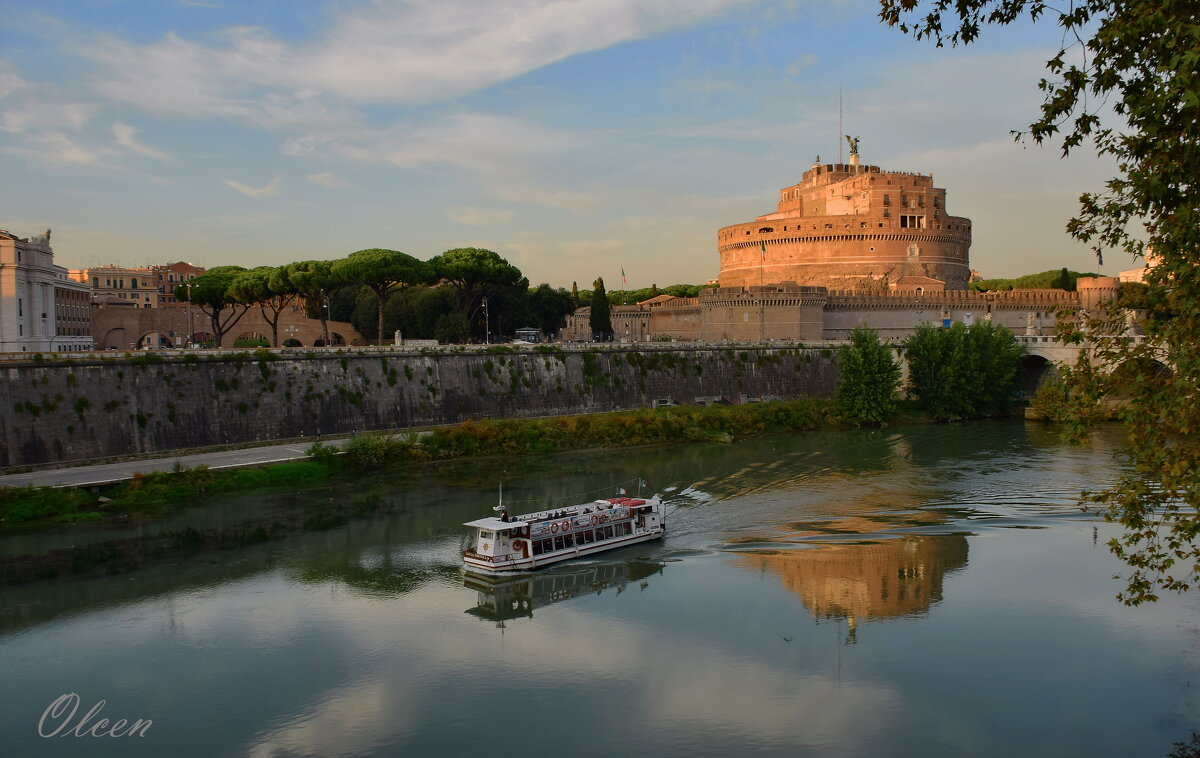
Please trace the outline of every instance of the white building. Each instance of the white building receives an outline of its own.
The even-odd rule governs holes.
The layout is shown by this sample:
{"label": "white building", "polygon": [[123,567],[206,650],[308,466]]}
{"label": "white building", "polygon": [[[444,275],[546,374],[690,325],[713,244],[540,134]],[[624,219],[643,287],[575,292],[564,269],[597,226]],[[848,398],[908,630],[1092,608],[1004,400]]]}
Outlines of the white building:
{"label": "white building", "polygon": [[66,268],[54,265],[49,230],[40,236],[24,239],[0,229],[0,352],[88,351],[92,349],[91,320],[91,298],[88,286],[70,279]]}

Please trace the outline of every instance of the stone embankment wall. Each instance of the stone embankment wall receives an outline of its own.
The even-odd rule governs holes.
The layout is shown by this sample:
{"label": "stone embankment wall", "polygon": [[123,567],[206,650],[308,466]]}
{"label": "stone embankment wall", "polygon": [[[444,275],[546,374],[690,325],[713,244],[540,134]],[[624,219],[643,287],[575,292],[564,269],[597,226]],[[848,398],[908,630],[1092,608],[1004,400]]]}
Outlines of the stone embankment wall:
{"label": "stone embankment wall", "polygon": [[837,384],[836,354],[830,349],[795,347],[636,347],[525,350],[511,352],[353,349],[337,353],[244,352],[228,355],[140,356],[11,363],[0,367],[6,392],[0,408],[0,467],[74,461],[129,454],[448,423],[469,419],[577,414],[643,407],[660,398],[691,404],[725,398],[734,402],[754,397],[832,396]]}

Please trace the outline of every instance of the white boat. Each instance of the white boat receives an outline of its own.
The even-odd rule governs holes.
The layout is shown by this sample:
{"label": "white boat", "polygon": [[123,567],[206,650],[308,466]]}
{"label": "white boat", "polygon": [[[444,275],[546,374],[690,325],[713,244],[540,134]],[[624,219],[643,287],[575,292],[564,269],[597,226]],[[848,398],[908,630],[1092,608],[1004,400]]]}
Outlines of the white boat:
{"label": "white boat", "polygon": [[470,572],[493,575],[532,570],[561,561],[662,538],[666,530],[665,511],[659,495],[647,498],[614,497],[559,509],[510,517],[505,510],[498,516],[468,522],[463,525],[473,530],[472,546],[463,552],[464,567]]}

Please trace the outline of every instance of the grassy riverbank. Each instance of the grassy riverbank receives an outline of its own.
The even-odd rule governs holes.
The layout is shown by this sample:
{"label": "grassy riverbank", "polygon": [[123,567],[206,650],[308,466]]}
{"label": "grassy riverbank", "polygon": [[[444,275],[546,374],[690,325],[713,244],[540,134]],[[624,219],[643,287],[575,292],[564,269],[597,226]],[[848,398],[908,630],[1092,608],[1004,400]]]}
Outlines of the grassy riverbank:
{"label": "grassy riverbank", "polygon": [[417,434],[364,434],[351,441],[340,456],[333,447],[317,443],[310,448],[311,460],[218,472],[202,468],[148,474],[94,491],[56,488],[0,488],[0,530],[30,529],[59,524],[126,519],[135,514],[157,515],[201,497],[228,492],[320,482],[343,474],[386,467],[419,465],[424,462],[493,455],[522,456],[592,448],[621,447],[678,442],[728,442],[735,438],[774,432],[809,430],[842,425],[833,401],[805,398],[795,400],[727,406],[681,406],[566,417],[470,421]]}

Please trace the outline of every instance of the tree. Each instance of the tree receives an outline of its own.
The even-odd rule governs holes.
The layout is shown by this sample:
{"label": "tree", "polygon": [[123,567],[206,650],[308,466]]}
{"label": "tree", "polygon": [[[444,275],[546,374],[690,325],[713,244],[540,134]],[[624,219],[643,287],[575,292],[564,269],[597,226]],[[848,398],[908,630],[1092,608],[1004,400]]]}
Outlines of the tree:
{"label": "tree", "polygon": [[292,263],[287,268],[287,276],[293,288],[305,301],[309,307],[310,317],[314,312],[321,321],[324,343],[327,347],[330,343],[328,321],[330,316],[327,299],[330,292],[339,284],[332,272],[332,261],[311,260]]}
{"label": "tree", "polygon": [[506,320],[511,320],[513,305],[522,298],[514,290],[520,290],[522,294],[528,289],[528,282],[522,275],[519,269],[493,251],[476,248],[460,248],[450,250],[432,259],[430,264],[438,276],[456,289],[459,294],[459,307],[468,324],[476,324],[483,309],[483,298],[488,297],[488,317],[494,317],[498,334],[502,331],[501,324]]}
{"label": "tree", "polygon": [[241,273],[232,282],[229,290],[232,297],[242,303],[249,305],[258,304],[264,320],[270,325],[272,332],[271,346],[279,348],[278,327],[281,312],[296,299],[297,293],[288,276],[289,267],[285,265],[280,267],[262,266]]}
{"label": "tree", "polygon": [[891,348],[881,343],[875,330],[860,326],[851,332],[851,345],[842,352],[839,360],[840,378],[836,399],[843,416],[852,421],[878,424],[886,422],[893,416],[896,406],[896,392],[900,386],[901,370],[893,357]]}
{"label": "tree", "polygon": [[612,339],[613,329],[609,302],[602,278],[598,278],[593,284],[593,294],[591,300],[591,308],[589,316],[589,327],[594,339],[607,340]]}
{"label": "tree", "polygon": [[539,330],[547,334],[555,334],[566,325],[566,319],[575,309],[575,300],[569,292],[562,288],[555,289],[545,282],[529,292],[529,311]]}
{"label": "tree", "polygon": [[197,306],[209,319],[215,347],[220,348],[225,334],[238,322],[252,304],[241,302],[231,291],[231,287],[240,274],[247,270],[239,266],[221,266],[209,269],[203,274],[175,288],[174,295],[181,302],[190,302]]}
{"label": "tree", "polygon": [[[1130,604],[1156,600],[1158,590],[1185,591],[1200,579],[1200,354],[1200,319],[1194,318],[1200,299],[1200,134],[1200,31],[1194,2],[1078,0],[1058,10],[1040,0],[882,0],[881,19],[917,37],[954,45],[973,43],[985,25],[1008,25],[1024,17],[1056,21],[1067,44],[1045,64],[1051,76],[1038,83],[1045,96],[1039,117],[1026,132],[1036,144],[1059,138],[1064,157],[1088,141],[1100,155],[1113,157],[1118,171],[1102,191],[1082,195],[1079,213],[1066,224],[1069,234],[1092,245],[1100,260],[1105,250],[1121,250],[1137,256],[1152,248],[1156,262],[1146,275],[1144,339],[1125,327],[1125,314],[1110,308],[1088,314],[1062,335],[1067,340],[1088,340],[1092,350],[1082,352],[1080,365],[1063,373],[1071,397],[1078,400],[1077,418],[1090,418],[1088,401],[1111,390],[1112,367],[1131,364],[1137,390],[1122,410],[1129,434],[1129,469],[1114,484],[1085,497],[1126,531],[1108,547],[1130,567],[1121,599]],[[1101,108],[1117,114],[1110,124],[1101,119]],[[1085,431],[1078,423],[1070,430],[1077,440]],[[912,22],[909,15],[924,4],[925,12]],[[1168,366],[1167,374],[1149,366]]]}
{"label": "tree", "polygon": [[948,329],[923,324],[905,341],[905,351],[909,367],[909,392],[927,414],[938,420],[954,420],[993,415],[1003,412],[1011,404],[1016,384],[1017,367],[1023,350],[1008,330],[988,322],[978,322],[969,327],[957,322]]}
{"label": "tree", "polygon": [[351,254],[346,258],[334,262],[331,268],[332,275],[343,282],[360,284],[370,288],[375,293],[377,300],[376,338],[382,345],[383,335],[383,318],[384,308],[390,296],[410,286],[433,283],[433,273],[429,265],[399,251],[384,249],[364,249]]}

